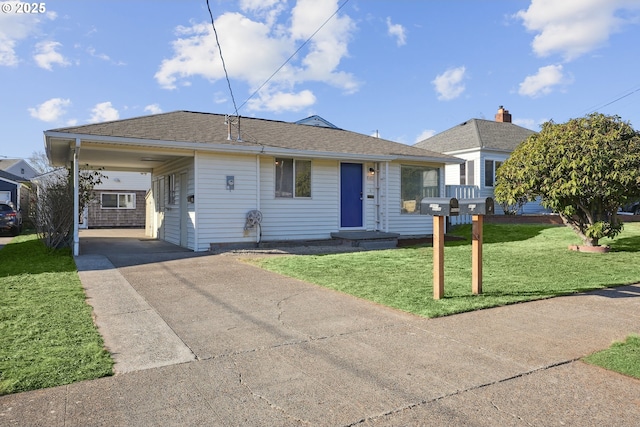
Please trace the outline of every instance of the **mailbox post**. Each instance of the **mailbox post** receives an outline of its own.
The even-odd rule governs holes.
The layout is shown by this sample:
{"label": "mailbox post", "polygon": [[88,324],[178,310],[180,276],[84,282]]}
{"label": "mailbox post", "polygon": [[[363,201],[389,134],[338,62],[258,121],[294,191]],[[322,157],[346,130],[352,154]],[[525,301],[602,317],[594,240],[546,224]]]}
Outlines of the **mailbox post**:
{"label": "mailbox post", "polygon": [[459,201],[461,214],[472,215],[472,293],[477,295],[482,293],[482,256],[483,234],[483,219],[485,215],[492,215],[494,212],[494,203],[492,198],[483,199],[462,199]]}
{"label": "mailbox post", "polygon": [[457,216],[459,213],[459,207],[458,200],[454,198],[423,198],[421,202],[420,211],[421,214],[433,216],[433,279],[433,298],[437,300],[444,296],[444,254],[445,216]]}
{"label": "mailbox post", "polygon": [[482,293],[482,252],[483,230],[483,219],[485,215],[492,215],[494,211],[494,203],[492,198],[459,199],[453,198],[423,198],[420,205],[420,214],[433,216],[433,247],[434,251],[433,270],[433,285],[434,293],[433,298],[437,300],[444,297],[444,216],[472,215],[472,292],[477,295]]}

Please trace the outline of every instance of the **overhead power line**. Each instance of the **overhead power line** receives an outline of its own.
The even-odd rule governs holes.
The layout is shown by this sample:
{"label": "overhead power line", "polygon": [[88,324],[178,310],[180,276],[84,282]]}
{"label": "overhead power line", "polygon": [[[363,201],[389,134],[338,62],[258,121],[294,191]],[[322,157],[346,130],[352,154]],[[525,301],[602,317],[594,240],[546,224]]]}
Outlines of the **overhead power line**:
{"label": "overhead power line", "polygon": [[272,73],[270,77],[253,92],[240,106],[240,109],[263,88],[267,83],[273,79],[278,72],[297,55],[300,50],[310,42],[313,38],[333,17],[337,15],[340,10],[349,2],[349,0],[345,0],[337,9],[334,13],[330,16],[319,26],[317,30],[313,32],[309,38],[296,49],[295,52],[290,55],[285,62]]}
{"label": "overhead power line", "polygon": [[238,109],[235,100],[230,81],[223,55],[221,46],[219,42],[218,34],[216,29],[212,12],[210,7],[209,0],[206,0],[207,7],[210,15],[211,22],[215,37],[219,52],[223,68],[230,93],[232,100],[236,116],[238,116]]}
{"label": "overhead power line", "polygon": [[640,92],[640,87],[638,87],[617,98],[604,104],[594,107],[591,108],[585,111],[588,113],[592,113],[615,103],[637,92]]}
{"label": "overhead power line", "polygon": [[206,2],[210,17],[212,26],[219,52],[228,87],[232,100],[237,121],[238,135],[238,140],[241,140],[240,133],[240,121],[239,110],[265,86],[273,79],[278,72],[297,55],[300,50],[309,43],[318,32],[349,2],[349,0],[345,0],[332,15],[327,18],[287,59],[284,63],[273,72],[266,81],[262,84],[238,107],[237,107],[223,55],[221,46],[219,40],[212,11],[208,0]]}

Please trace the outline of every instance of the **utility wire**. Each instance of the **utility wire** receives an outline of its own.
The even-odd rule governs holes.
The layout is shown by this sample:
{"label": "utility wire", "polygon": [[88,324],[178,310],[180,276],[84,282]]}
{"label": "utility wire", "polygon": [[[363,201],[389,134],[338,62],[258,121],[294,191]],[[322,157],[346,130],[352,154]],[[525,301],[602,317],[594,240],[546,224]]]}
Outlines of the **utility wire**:
{"label": "utility wire", "polygon": [[210,7],[209,0],[206,0],[207,7],[209,12],[214,33],[219,52],[223,68],[230,93],[235,111],[236,116],[238,116],[238,109],[235,100],[230,81],[226,67],[223,55],[221,46],[219,42],[218,35],[217,31],[215,27],[213,15]]}
{"label": "utility wire", "polygon": [[640,87],[637,88],[609,102],[591,109],[587,110],[588,113],[592,113],[598,110],[608,106],[621,100],[635,93],[640,91]]}
{"label": "utility wire", "polygon": [[349,2],[349,0],[345,0],[337,9],[332,15],[328,17],[318,29],[303,43],[296,50],[283,64],[272,73],[273,74],[241,104],[240,109],[263,88],[286,64],[290,62],[292,58],[296,56],[299,51],[312,40],[312,39],[333,17],[337,15],[340,10]]}

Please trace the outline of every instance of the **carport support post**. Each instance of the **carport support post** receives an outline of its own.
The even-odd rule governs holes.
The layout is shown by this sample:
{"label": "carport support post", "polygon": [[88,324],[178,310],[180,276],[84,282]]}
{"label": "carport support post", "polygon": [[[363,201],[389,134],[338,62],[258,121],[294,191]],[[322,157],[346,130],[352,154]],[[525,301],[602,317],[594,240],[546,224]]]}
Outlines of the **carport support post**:
{"label": "carport support post", "polygon": [[75,148],[73,156],[73,183],[74,181],[73,190],[73,256],[79,256],[79,166],[78,164],[81,141],[78,137],[75,142]]}
{"label": "carport support post", "polygon": [[433,297],[436,301],[444,296],[444,232],[445,216],[434,216],[433,219]]}
{"label": "carport support post", "polygon": [[483,233],[483,215],[473,215],[472,218],[472,293],[477,295],[482,293],[482,255]]}

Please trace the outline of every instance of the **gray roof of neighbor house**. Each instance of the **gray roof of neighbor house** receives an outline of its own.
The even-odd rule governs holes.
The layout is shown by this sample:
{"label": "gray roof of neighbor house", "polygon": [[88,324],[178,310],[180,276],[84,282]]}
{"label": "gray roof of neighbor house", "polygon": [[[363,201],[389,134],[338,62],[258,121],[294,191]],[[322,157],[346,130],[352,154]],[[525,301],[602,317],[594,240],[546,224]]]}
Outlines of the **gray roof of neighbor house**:
{"label": "gray roof of neighbor house", "polygon": [[472,119],[467,121],[415,144],[413,146],[444,153],[450,153],[463,150],[482,148],[508,152],[514,151],[517,146],[531,135],[537,132],[516,125],[511,123],[494,121],[479,119]]}
{"label": "gray roof of neighbor house", "polygon": [[[205,148],[214,144],[218,147],[235,147],[239,149],[249,147],[262,147],[300,151],[310,154],[317,153],[333,153],[349,155],[380,156],[389,156],[397,158],[414,158],[418,160],[448,163],[459,163],[459,159],[441,153],[336,128],[301,125],[288,122],[246,117],[240,117],[240,131],[238,131],[238,118],[234,116],[230,117],[233,124],[231,131],[232,140],[228,139],[229,128],[225,122],[225,115],[185,111],[170,112],[108,122],[61,128],[45,131],[45,139],[62,141],[79,135],[83,140],[91,141],[93,136],[99,137],[94,141],[103,141],[107,139],[111,142],[140,140],[140,144],[152,141],[161,141],[165,147],[180,148],[182,144],[189,149]],[[241,140],[236,140],[239,132]]]}
{"label": "gray roof of neighbor house", "polygon": [[23,160],[21,159],[12,159],[6,158],[8,159],[0,159],[0,170],[5,170],[19,162]]}
{"label": "gray roof of neighbor house", "polygon": [[318,115],[313,115],[295,122],[296,124],[300,124],[316,126],[321,126],[333,128],[339,128]]}
{"label": "gray roof of neighbor house", "polygon": [[11,181],[18,182],[23,182],[28,181],[27,179],[5,171],[4,170],[0,170],[0,178],[4,178]]}

